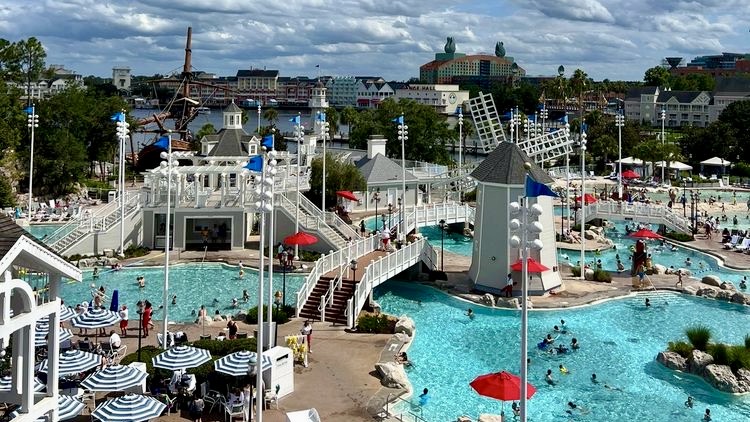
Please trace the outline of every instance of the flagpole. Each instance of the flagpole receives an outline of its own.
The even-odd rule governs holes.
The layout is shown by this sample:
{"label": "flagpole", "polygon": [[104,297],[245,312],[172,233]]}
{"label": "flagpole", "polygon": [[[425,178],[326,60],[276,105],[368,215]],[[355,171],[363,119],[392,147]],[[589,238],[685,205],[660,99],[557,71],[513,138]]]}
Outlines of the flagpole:
{"label": "flagpole", "polygon": [[[303,127],[301,123],[301,112],[296,116],[297,130],[297,155],[296,196],[295,219],[295,233],[299,233],[299,228],[300,188],[301,155],[301,142],[304,138]],[[295,244],[295,251],[293,259],[295,260],[299,260],[299,245]]]}
{"label": "flagpole", "polygon": [[32,103],[30,107],[30,113],[27,118],[28,126],[31,130],[30,139],[30,157],[29,180],[29,195],[28,204],[27,221],[30,222],[32,217],[33,180],[34,159],[34,144],[35,128],[38,128],[39,116],[35,112],[35,104]]}
{"label": "flagpole", "polygon": [[581,202],[581,229],[580,233],[581,243],[581,254],[580,279],[585,280],[585,247],[586,242],[585,233],[585,225],[586,221],[585,216],[585,209],[586,205],[585,196],[585,178],[586,180],[585,167],[586,133],[582,131],[581,136]]}

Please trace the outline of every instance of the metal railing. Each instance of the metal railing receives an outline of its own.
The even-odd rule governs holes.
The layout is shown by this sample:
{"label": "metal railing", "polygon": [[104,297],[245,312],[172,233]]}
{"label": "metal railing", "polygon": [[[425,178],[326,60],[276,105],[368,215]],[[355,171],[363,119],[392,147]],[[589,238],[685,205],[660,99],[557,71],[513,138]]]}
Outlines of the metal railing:
{"label": "metal railing", "polygon": [[[666,206],[654,204],[633,203],[606,201],[600,201],[586,206],[585,212],[587,221],[594,218],[605,218],[615,216],[635,221],[646,222],[653,222],[662,223],[673,229],[686,233],[690,233],[690,225],[689,220],[674,212]],[[576,222],[580,224],[581,214],[579,211],[576,216]]]}
{"label": "metal railing", "polygon": [[406,233],[419,227],[438,225],[441,219],[448,223],[468,222],[473,223],[473,219],[475,214],[475,210],[467,204],[447,203],[440,203],[414,207],[411,212],[406,214]]}
{"label": "metal railing", "polygon": [[[300,195],[299,202],[301,207],[311,215],[318,217],[335,232],[341,236],[344,241],[348,240],[348,238],[356,239],[361,237],[358,232],[350,225],[343,221],[336,213],[330,212],[325,212],[320,209],[311,201],[301,193],[298,194]],[[297,192],[289,192],[290,200],[296,200]]]}
{"label": "metal railing", "polygon": [[343,265],[348,265],[352,259],[357,259],[377,249],[380,240],[374,236],[371,236],[352,243],[343,248],[333,252],[327,255],[323,254],[317,261],[306,278],[304,283],[297,294],[297,302],[296,317],[299,317],[300,312],[308,299],[318,281],[322,276],[336,268],[340,268]]}
{"label": "metal railing", "polygon": [[371,263],[365,268],[361,279],[356,285],[353,297],[348,300],[345,314],[347,317],[347,323],[350,328],[355,327],[356,317],[364,306],[366,300],[370,293],[374,288],[420,261],[429,253],[425,248],[432,249],[429,243],[424,239],[420,239],[382,257],[378,260]]}
{"label": "metal railing", "polygon": [[[392,402],[390,398],[390,393],[388,394],[385,410],[386,414],[402,422],[427,422],[423,415],[423,410],[418,404],[399,396]],[[391,405],[399,405],[404,407],[407,411],[391,411]],[[419,409],[418,414],[413,411],[413,409]]]}
{"label": "metal railing", "polygon": [[[323,236],[334,245],[341,247],[345,244],[346,240],[338,233],[323,221],[320,216],[315,215],[311,215],[305,212],[301,212],[298,216],[300,224],[303,227],[307,230],[314,231]],[[296,214],[296,203],[291,201],[286,195],[281,194],[276,195],[277,204],[288,213],[291,218],[294,218]]]}

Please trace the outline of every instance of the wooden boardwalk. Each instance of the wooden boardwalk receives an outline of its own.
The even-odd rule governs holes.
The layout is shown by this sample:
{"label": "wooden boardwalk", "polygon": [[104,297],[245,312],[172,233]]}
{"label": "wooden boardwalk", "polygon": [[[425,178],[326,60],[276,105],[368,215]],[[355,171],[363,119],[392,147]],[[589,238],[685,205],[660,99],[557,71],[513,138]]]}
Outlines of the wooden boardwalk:
{"label": "wooden boardwalk", "polygon": [[[357,270],[355,276],[356,277],[354,281],[357,282],[361,281],[365,269],[371,262],[376,261],[389,253],[381,250],[377,250],[364,255],[357,259]],[[333,279],[337,277],[339,273],[339,269],[335,269],[330,271],[320,278],[328,278]],[[351,274],[346,278],[351,281]],[[348,273],[352,273],[349,269]]]}

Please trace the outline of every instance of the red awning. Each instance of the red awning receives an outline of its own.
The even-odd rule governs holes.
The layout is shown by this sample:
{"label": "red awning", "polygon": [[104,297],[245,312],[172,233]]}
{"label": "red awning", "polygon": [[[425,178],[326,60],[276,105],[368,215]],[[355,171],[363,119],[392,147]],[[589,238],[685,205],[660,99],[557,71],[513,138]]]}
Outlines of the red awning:
{"label": "red awning", "polygon": [[353,201],[358,201],[358,199],[352,192],[348,191],[338,191],[337,190],[336,195],[345,199]]}
{"label": "red awning", "polygon": [[284,238],[283,243],[287,245],[293,245],[304,246],[311,245],[317,242],[319,240],[316,236],[303,232],[298,232],[292,235],[291,235]]}
{"label": "red awning", "polygon": [[[550,269],[538,262],[531,258],[528,258],[527,261],[528,273],[539,273],[544,272]],[[522,260],[520,259],[510,266],[513,271],[522,271]]]}

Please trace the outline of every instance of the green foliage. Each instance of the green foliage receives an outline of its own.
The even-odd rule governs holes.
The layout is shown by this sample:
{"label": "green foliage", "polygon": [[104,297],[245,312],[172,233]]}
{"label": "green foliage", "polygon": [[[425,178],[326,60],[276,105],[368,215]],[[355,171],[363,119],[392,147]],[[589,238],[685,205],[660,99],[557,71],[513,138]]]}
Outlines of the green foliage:
{"label": "green foliage", "polygon": [[665,87],[669,85],[670,75],[669,71],[664,67],[660,66],[656,66],[651,68],[647,69],[644,75],[644,83],[648,86]]}
{"label": "green foliage", "polygon": [[693,347],[702,351],[706,351],[709,341],[711,337],[711,333],[710,329],[706,326],[702,325],[697,325],[686,328],[685,333]]}
{"label": "green foliage", "polygon": [[580,277],[581,273],[581,271],[580,266],[572,266],[574,267],[570,267],[572,274],[573,277]]}
{"label": "green foliage", "polygon": [[149,249],[142,246],[134,245],[136,244],[132,244],[125,249],[124,254],[126,259],[143,256],[147,255],[150,251]]}
{"label": "green foliage", "polygon": [[299,256],[301,261],[311,262],[315,262],[316,261],[320,258],[321,254],[320,252],[303,250],[299,250]]}
{"label": "green foliage", "polygon": [[607,271],[602,269],[596,269],[594,272],[593,277],[594,275],[594,280],[598,282],[603,282],[610,283],[612,282],[612,278],[611,274]]}
{"label": "green foliage", "polygon": [[472,202],[476,201],[477,191],[476,187],[470,191],[464,193],[464,201],[468,202]]}
{"label": "green foliage", "polygon": [[[160,379],[172,377],[171,371],[155,368],[153,367],[152,360],[153,358],[163,352],[163,350],[155,346],[149,346],[141,347],[141,359],[140,361],[145,363],[148,373]],[[138,352],[137,350],[127,355],[121,359],[121,365],[126,365],[138,361]]]}
{"label": "green foliage", "polygon": [[[284,324],[290,321],[290,320],[295,314],[295,308],[288,304],[283,306],[273,307],[272,314],[273,321],[279,324]],[[245,322],[249,324],[258,324],[258,307],[256,306],[247,310]],[[267,315],[267,305],[263,305],[263,316]],[[291,292],[287,291],[288,295]]]}
{"label": "green foliage", "polygon": [[744,346],[746,349],[750,349],[750,334],[746,334],[744,338]]}
{"label": "green foliage", "polygon": [[[355,191],[362,191],[366,189],[366,181],[354,164],[340,158],[340,156],[326,153],[326,210],[336,204],[337,199],[335,193],[340,190]],[[321,199],[323,174],[323,158],[315,158],[312,162],[312,166],[310,182],[310,190],[304,195],[318,206]]]}
{"label": "green foliage", "polygon": [[207,350],[215,357],[221,357],[235,352],[244,350],[257,351],[257,346],[256,339],[251,337],[251,338],[244,339],[222,340],[223,341],[215,340],[198,340],[190,343],[195,347]]}
{"label": "green foliage", "polygon": [[731,359],[730,356],[730,350],[728,346],[724,344],[718,343],[720,344],[711,344],[708,348],[707,352],[713,357],[714,361],[713,363],[719,365],[729,365]]}
{"label": "green foliage", "polygon": [[357,320],[357,332],[369,333],[390,334],[394,332],[396,320],[385,314],[375,315],[376,314],[363,313]]}
{"label": "green foliage", "polygon": [[16,204],[15,196],[13,192],[12,188],[9,182],[5,177],[0,177],[0,208],[10,207],[14,207]]}
{"label": "green foliage", "polygon": [[741,345],[729,346],[729,361],[728,365],[730,366],[732,370],[736,372],[738,369],[743,368],[750,369],[750,349],[746,348]]}
{"label": "green foliage", "polygon": [[666,239],[667,238],[672,239],[681,242],[686,242],[694,240],[694,238],[689,234],[672,231],[670,231],[665,234]]}
{"label": "green foliage", "polygon": [[677,353],[684,358],[688,358],[691,356],[693,348],[691,344],[683,341],[677,341],[673,342],[668,342],[668,349],[669,351]]}

